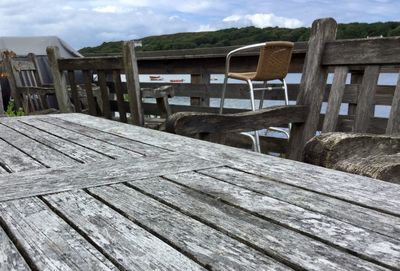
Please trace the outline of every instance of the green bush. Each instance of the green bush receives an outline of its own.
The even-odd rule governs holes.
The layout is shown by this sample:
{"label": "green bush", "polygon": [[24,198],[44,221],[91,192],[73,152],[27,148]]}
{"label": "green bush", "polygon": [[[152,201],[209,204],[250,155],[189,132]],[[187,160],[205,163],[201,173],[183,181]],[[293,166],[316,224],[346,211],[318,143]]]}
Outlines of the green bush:
{"label": "green bush", "polygon": [[15,103],[13,99],[10,99],[9,103],[8,103],[6,112],[5,112],[8,117],[24,116],[25,114],[24,110],[21,107],[16,110],[16,111],[14,110],[15,106]]}

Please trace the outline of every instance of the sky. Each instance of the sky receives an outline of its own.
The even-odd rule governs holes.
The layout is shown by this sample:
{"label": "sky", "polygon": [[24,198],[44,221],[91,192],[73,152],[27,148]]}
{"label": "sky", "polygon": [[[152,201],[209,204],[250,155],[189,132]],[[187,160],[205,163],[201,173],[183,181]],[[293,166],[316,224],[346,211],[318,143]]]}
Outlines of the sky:
{"label": "sky", "polygon": [[400,21],[400,0],[264,0],[260,1],[252,0],[239,1],[215,0],[217,1],[189,0],[182,1],[174,0],[163,1],[156,0],[0,0],[0,36],[32,36],[55,35],[60,37],[76,49],[88,46],[95,46],[108,41],[113,41],[137,39],[148,36],[181,32],[190,32],[205,31],[236,27],[254,26],[259,27],[275,26],[293,28],[304,26],[309,27],[314,19],[326,17],[334,17],[339,23],[358,22]]}

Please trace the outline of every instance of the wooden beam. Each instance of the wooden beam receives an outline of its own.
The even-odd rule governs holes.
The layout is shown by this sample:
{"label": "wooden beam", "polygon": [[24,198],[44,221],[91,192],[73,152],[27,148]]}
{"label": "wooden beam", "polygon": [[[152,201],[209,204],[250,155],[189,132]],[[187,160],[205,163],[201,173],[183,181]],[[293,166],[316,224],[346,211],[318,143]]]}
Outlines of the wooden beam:
{"label": "wooden beam", "polygon": [[386,130],[386,134],[400,134],[400,74],[399,74],[396,88],[392,103],[391,110]]}

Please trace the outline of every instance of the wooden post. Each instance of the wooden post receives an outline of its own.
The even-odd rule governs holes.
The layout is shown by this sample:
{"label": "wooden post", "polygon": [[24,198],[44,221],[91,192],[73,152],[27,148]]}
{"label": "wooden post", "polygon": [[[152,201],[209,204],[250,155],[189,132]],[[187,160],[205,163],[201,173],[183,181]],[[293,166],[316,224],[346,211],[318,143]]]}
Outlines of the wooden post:
{"label": "wooden post", "polygon": [[21,97],[21,93],[19,93],[18,89],[18,85],[21,85],[21,82],[17,82],[16,80],[18,80],[20,76],[15,76],[14,71],[12,64],[11,56],[5,53],[3,53],[3,64],[8,75],[7,77],[10,87],[10,95],[14,100],[15,106],[17,109],[23,107],[23,105]]}
{"label": "wooden post", "polygon": [[[206,95],[208,91],[208,87],[210,83],[210,74],[205,72],[201,74],[191,74],[191,84],[197,84],[203,86],[204,86],[204,92]],[[192,97],[191,96],[190,101],[191,106],[196,106],[209,107],[210,103],[210,98],[208,97]]]}
{"label": "wooden post", "polygon": [[399,73],[397,83],[392,103],[391,108],[390,114],[386,130],[386,134],[400,134],[400,75]]}
{"label": "wooden post", "polygon": [[142,104],[141,94],[139,80],[139,74],[136,56],[133,41],[124,42],[123,47],[123,58],[125,73],[126,74],[127,88],[129,100],[129,104],[131,115],[131,123],[137,125],[144,126],[144,116]]}
{"label": "wooden post", "polygon": [[49,46],[46,50],[48,57],[49,63],[53,78],[53,82],[56,96],[60,112],[63,113],[68,113],[73,112],[67,89],[66,76],[63,72],[60,71],[58,63],[58,59],[60,58],[59,48],[55,46]]}
{"label": "wooden post", "polygon": [[289,153],[288,158],[301,161],[304,159],[303,155],[305,143],[312,137],[315,135],[318,125],[323,97],[327,79],[328,71],[327,67],[322,66],[321,64],[325,43],[335,39],[336,35],[337,24],[335,20],[331,18],[315,20],[312,25],[311,34],[308,44],[308,50],[305,59],[300,87],[300,92],[297,99],[297,105],[305,105],[308,107],[309,111],[306,121],[300,124],[293,124],[289,144]]}

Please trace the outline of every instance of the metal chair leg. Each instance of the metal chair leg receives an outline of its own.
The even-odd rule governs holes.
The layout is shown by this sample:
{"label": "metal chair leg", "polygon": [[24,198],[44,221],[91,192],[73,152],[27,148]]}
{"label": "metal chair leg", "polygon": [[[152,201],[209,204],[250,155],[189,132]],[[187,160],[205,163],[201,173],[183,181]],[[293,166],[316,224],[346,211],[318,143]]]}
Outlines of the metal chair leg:
{"label": "metal chair leg", "polygon": [[260,103],[259,104],[259,109],[262,109],[263,107],[264,98],[265,94],[265,89],[267,86],[267,82],[269,81],[264,81],[263,86],[264,89],[261,91]]}
{"label": "metal chair leg", "polygon": [[225,75],[224,82],[222,90],[221,97],[220,105],[219,114],[222,114],[223,112],[224,102],[225,98],[225,94],[227,85],[228,77],[226,76]]}
{"label": "metal chair leg", "polygon": [[[251,80],[247,80],[248,86],[249,84],[249,88],[251,104],[252,111],[254,111],[256,110],[255,105],[254,90],[253,85]],[[255,131],[255,144],[254,148],[256,151],[257,152],[261,152],[260,146],[259,135],[258,131]]]}
{"label": "metal chair leg", "polygon": [[[285,103],[285,105],[289,105],[289,101],[288,92],[287,84],[285,79],[282,79],[282,82],[284,86]],[[289,133],[288,133],[289,135],[292,127],[292,125],[290,122],[288,125],[289,129]]]}

